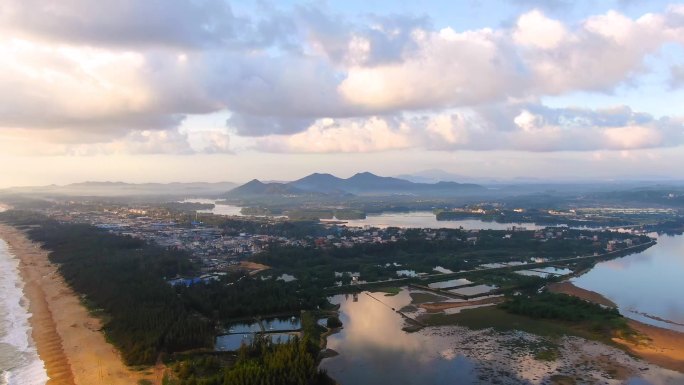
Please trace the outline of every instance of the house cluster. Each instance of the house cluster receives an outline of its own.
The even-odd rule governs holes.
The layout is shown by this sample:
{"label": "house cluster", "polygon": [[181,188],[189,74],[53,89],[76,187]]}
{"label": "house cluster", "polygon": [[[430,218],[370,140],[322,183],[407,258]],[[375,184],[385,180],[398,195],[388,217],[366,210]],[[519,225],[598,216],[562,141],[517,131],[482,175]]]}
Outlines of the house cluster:
{"label": "house cluster", "polygon": [[150,242],[166,248],[188,251],[201,262],[203,271],[222,271],[237,263],[242,258],[261,251],[269,244],[299,245],[299,242],[287,238],[268,235],[241,233],[234,235],[227,235],[222,228],[205,226],[201,223],[193,222],[191,226],[179,224],[163,210],[120,207],[112,205],[107,207],[95,206],[87,208],[82,206],[77,210],[70,210],[68,206],[53,208],[47,214],[53,218],[61,221],[87,223],[106,230],[116,234],[128,236]]}

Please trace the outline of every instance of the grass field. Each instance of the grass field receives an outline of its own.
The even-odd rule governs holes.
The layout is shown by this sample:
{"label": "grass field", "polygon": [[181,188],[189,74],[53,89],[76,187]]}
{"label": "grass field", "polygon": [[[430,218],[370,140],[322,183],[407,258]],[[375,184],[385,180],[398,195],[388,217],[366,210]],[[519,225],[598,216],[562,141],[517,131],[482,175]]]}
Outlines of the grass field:
{"label": "grass field", "polygon": [[545,337],[560,337],[564,335],[570,335],[603,342],[615,346],[609,335],[594,331],[590,323],[578,322],[571,323],[555,320],[534,319],[529,317],[509,313],[504,310],[494,306],[466,309],[456,314],[446,314],[440,313],[421,316],[420,321],[430,326],[457,325],[477,330],[491,328],[502,332],[518,330]]}

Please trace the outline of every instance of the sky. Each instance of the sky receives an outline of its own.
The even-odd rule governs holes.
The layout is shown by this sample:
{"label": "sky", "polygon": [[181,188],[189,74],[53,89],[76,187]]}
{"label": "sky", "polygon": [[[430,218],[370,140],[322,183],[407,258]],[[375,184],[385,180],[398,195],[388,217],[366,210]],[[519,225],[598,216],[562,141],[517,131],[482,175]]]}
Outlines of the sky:
{"label": "sky", "polygon": [[557,180],[684,179],[684,22],[684,3],[630,0],[390,1],[368,0],[329,1],[123,0],[106,2],[90,0],[2,0],[0,10],[0,186],[64,184],[89,180],[134,182],[292,180],[314,172],[328,172],[345,178],[363,170],[391,176],[435,169],[469,177],[502,179],[524,177]]}

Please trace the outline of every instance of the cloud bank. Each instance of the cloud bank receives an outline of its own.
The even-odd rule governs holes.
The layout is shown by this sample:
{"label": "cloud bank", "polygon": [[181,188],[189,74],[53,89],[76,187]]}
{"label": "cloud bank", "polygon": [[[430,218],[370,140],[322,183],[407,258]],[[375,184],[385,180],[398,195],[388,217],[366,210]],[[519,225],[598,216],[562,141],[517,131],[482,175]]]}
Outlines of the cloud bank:
{"label": "cloud bank", "polygon": [[[230,135],[251,138],[255,150],[277,152],[367,152],[414,148],[445,151],[470,150],[566,151],[622,150],[676,146],[682,144],[683,120],[676,116],[656,117],[624,106],[596,109],[544,106],[543,98],[580,92],[609,93],[650,71],[645,59],[658,55],[664,45],[684,46],[684,5],[674,5],[633,19],[614,10],[577,21],[554,19],[538,8],[522,12],[509,26],[461,30],[451,27],[435,28],[429,18],[400,15],[367,15],[353,19],[313,5],[296,6],[283,10],[265,4],[252,14],[238,14],[224,0],[138,1],[95,2],[83,0],[48,2],[33,0],[5,0],[0,7],[0,124],[5,149],[23,142],[33,152],[87,154],[93,152],[168,153],[229,152]],[[180,130],[184,117],[220,112],[226,112],[226,125],[208,131]],[[671,88],[682,87],[681,65],[671,70]]]}

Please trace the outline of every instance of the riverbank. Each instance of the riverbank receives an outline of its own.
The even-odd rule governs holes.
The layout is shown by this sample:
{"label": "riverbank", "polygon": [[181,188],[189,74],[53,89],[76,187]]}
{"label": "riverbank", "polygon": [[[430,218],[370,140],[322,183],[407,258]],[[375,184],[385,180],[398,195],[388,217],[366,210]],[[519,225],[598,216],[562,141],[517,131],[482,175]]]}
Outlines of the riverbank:
{"label": "riverbank", "polygon": [[[649,325],[631,319],[627,322],[631,328],[644,337],[637,342],[614,338],[613,341],[623,346],[634,354],[649,362],[665,368],[684,373],[684,333]],[[548,289],[553,292],[568,294],[584,299],[591,302],[597,303],[607,306],[616,307],[615,303],[595,292],[579,288],[574,285],[570,282],[566,281],[549,285]]]}
{"label": "riverbank", "polygon": [[57,267],[49,262],[47,252],[28,239],[24,232],[0,223],[0,237],[7,242],[10,250],[19,260],[19,270],[24,283],[24,293],[29,302],[30,319],[32,334],[39,355],[45,365],[49,380],[46,385],[89,385],[96,384],[127,385],[136,384],[138,380],[147,379],[155,383],[161,383],[161,374],[163,368],[138,372],[132,370],[124,365],[116,349],[105,340],[100,319],[93,317],[81,303],[77,294],[71,290],[57,271]]}
{"label": "riverbank", "polygon": [[562,282],[558,282],[552,283],[547,286],[548,290],[555,293],[560,293],[575,296],[582,299],[605,306],[616,308],[616,304],[598,293],[580,288],[568,281],[564,281]]}

